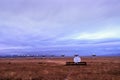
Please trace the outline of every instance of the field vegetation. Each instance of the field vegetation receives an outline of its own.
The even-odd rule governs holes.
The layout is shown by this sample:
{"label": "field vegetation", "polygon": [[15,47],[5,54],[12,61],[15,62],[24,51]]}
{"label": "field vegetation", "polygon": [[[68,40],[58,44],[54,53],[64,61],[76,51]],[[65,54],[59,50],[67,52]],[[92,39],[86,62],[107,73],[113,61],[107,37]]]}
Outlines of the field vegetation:
{"label": "field vegetation", "polygon": [[82,61],[83,61],[87,62],[87,66],[67,66],[64,64],[68,61],[72,61],[72,58],[1,58],[0,61],[0,80],[120,80],[120,57],[86,57],[82,57]]}

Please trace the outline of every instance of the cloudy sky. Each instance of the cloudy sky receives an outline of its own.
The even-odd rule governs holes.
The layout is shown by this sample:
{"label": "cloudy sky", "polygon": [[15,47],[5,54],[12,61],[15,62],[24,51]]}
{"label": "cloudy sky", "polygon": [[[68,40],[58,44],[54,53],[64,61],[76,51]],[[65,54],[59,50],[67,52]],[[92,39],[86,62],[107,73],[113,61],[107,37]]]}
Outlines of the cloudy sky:
{"label": "cloudy sky", "polygon": [[103,44],[104,41],[104,44],[120,44],[120,0],[0,0],[0,49],[15,48],[22,48],[37,47],[58,46],[74,46],[92,44]]}

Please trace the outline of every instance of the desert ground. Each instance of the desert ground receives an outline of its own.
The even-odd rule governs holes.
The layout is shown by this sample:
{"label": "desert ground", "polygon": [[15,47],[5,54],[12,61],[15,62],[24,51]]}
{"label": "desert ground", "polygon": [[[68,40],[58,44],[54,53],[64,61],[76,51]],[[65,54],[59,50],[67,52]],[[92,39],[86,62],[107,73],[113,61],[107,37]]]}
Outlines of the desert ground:
{"label": "desert ground", "polygon": [[120,57],[86,57],[81,57],[82,59],[82,61],[87,62],[87,66],[82,66],[84,65],[78,66],[65,66],[66,62],[72,61],[72,58],[0,58],[0,80],[120,80]]}

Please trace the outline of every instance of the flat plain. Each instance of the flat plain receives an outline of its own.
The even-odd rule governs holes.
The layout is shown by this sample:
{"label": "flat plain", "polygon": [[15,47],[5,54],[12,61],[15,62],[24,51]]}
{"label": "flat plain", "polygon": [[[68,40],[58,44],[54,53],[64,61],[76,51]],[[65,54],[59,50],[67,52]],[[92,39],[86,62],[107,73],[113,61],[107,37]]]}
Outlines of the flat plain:
{"label": "flat plain", "polygon": [[81,57],[82,59],[82,61],[87,62],[87,66],[66,66],[65,63],[69,61],[72,61],[73,58],[57,58],[53,57],[55,58],[0,58],[0,80],[120,80],[120,57],[86,57]]}

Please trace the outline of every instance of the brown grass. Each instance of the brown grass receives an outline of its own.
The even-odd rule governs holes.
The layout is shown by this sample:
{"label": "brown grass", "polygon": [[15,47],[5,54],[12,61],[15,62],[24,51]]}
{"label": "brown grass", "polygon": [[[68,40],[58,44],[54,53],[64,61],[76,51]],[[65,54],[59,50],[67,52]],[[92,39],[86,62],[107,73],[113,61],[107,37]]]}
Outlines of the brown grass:
{"label": "brown grass", "polygon": [[0,59],[0,80],[119,80],[120,78],[120,57],[98,57],[94,58],[88,57],[82,57],[82,60],[87,62],[88,65],[86,66],[65,66],[65,62],[68,61],[72,61],[72,58],[60,58],[42,59],[27,58],[7,59]]}

